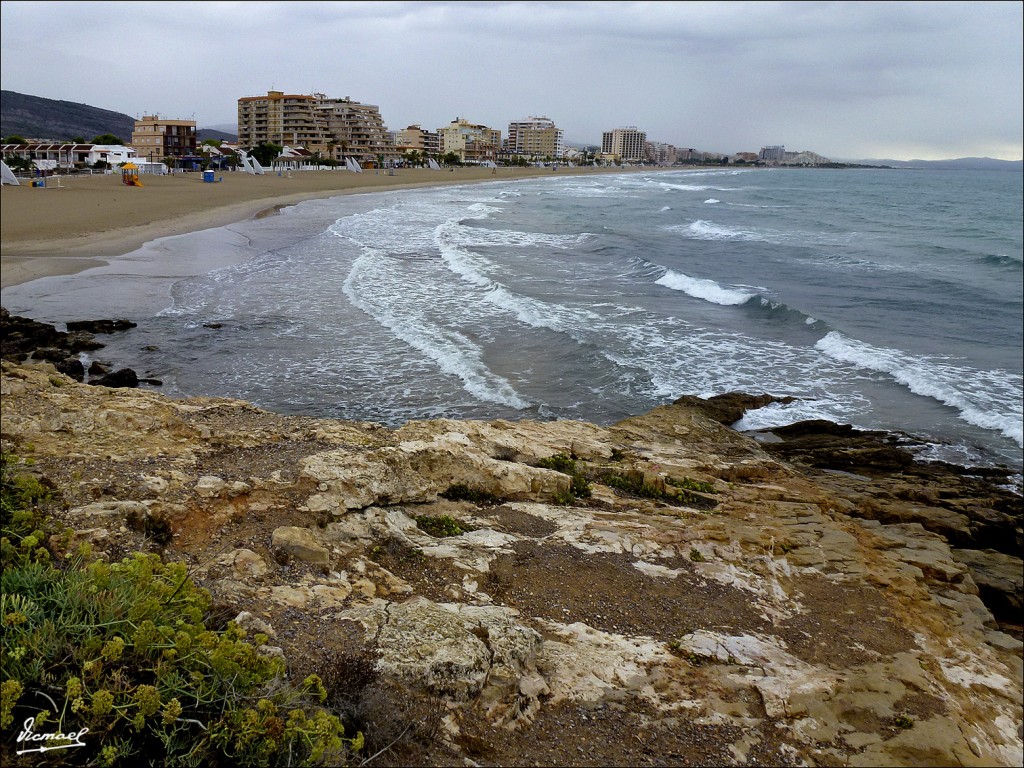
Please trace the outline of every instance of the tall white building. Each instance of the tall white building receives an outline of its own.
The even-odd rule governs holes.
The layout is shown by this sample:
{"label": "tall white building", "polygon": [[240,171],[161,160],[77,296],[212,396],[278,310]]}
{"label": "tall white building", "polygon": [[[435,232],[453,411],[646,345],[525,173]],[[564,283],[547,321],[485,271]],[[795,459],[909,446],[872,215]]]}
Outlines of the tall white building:
{"label": "tall white building", "polygon": [[767,162],[782,163],[786,158],[786,154],[784,145],[771,145],[762,147],[758,155],[758,159]]}
{"label": "tall white building", "polygon": [[602,133],[602,154],[611,155],[617,156],[621,162],[643,162],[646,158],[646,133],[640,130],[635,126],[628,126],[623,128],[619,128]]}

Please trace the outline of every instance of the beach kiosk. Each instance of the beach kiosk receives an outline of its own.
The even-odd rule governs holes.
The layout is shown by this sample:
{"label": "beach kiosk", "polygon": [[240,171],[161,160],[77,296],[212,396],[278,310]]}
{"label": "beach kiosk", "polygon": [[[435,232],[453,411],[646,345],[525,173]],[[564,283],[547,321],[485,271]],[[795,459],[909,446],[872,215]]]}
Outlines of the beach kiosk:
{"label": "beach kiosk", "polygon": [[122,166],[122,182],[124,185],[141,187],[143,186],[139,180],[138,166],[130,162],[129,162]]}

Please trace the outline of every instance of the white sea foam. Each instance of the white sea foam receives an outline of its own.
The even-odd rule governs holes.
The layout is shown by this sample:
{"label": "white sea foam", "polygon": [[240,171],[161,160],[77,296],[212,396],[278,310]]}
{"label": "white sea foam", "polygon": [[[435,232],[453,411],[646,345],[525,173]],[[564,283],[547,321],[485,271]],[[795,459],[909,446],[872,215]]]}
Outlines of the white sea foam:
{"label": "white sea foam", "polygon": [[885,373],[917,395],[928,397],[958,410],[963,420],[978,427],[998,431],[1024,448],[1024,394],[1024,377],[1001,370],[987,371],[952,364],[940,358],[913,355],[897,350],[873,346],[832,331],[816,343],[816,348],[830,357],[871,370]]}
{"label": "white sea foam", "polygon": [[688,225],[676,225],[667,228],[673,231],[679,231],[689,237],[702,240],[737,241],[767,241],[768,238],[761,234],[743,229],[714,224],[707,221],[699,219]]}
{"label": "white sea foam", "polygon": [[732,425],[737,431],[750,431],[765,430],[806,420],[845,421],[849,414],[847,409],[837,407],[837,403],[813,399],[802,399],[789,403],[772,403],[762,408],[747,411],[739,421]]}
{"label": "white sea foam", "polygon": [[344,293],[354,305],[372,317],[382,326],[433,361],[444,373],[458,377],[467,391],[480,400],[522,409],[529,407],[530,403],[519,395],[508,381],[489,370],[482,359],[482,350],[467,337],[453,328],[431,321],[425,313],[405,311],[407,303],[393,302],[390,287],[395,281],[381,271],[386,269],[388,260],[383,254],[368,252],[356,259],[343,287]]}
{"label": "white sea foam", "polygon": [[705,204],[716,204],[722,202],[719,200],[714,198],[710,198],[706,200],[705,199]]}
{"label": "white sea foam", "polygon": [[660,212],[664,212],[667,211],[672,210],[672,207],[670,206],[665,206],[660,209]]}
{"label": "white sea foam", "polygon": [[727,288],[710,279],[695,278],[669,269],[662,277],[655,281],[655,283],[686,294],[709,302],[726,306],[743,304],[757,294],[737,287]]}
{"label": "white sea foam", "polygon": [[739,188],[722,187],[718,186],[703,184],[677,184],[661,182],[657,185],[668,191],[739,191]]}

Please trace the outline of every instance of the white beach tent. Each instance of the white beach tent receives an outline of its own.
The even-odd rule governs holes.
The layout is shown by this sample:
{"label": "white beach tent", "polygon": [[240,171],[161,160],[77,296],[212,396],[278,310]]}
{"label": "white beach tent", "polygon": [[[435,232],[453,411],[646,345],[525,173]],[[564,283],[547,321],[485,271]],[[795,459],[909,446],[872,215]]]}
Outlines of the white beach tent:
{"label": "white beach tent", "polygon": [[6,163],[7,162],[0,161],[0,181],[4,185],[20,185],[19,181],[10,168]]}
{"label": "white beach tent", "polygon": [[430,169],[435,170],[441,170],[441,169],[437,162],[431,157],[428,161],[428,165]]}
{"label": "white beach tent", "polygon": [[352,158],[350,157],[346,159],[346,166],[350,171],[358,173],[362,173],[363,171],[362,167]]}

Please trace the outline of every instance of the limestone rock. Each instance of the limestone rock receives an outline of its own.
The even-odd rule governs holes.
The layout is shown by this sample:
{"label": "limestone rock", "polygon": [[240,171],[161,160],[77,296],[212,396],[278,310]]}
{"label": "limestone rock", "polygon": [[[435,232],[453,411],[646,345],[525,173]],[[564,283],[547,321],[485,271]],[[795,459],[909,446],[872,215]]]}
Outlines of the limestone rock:
{"label": "limestone rock", "polygon": [[286,526],[275,529],[272,535],[271,546],[275,552],[305,562],[322,565],[328,565],[330,561],[330,554],[327,548],[320,543],[318,539],[310,529],[292,526]]}

